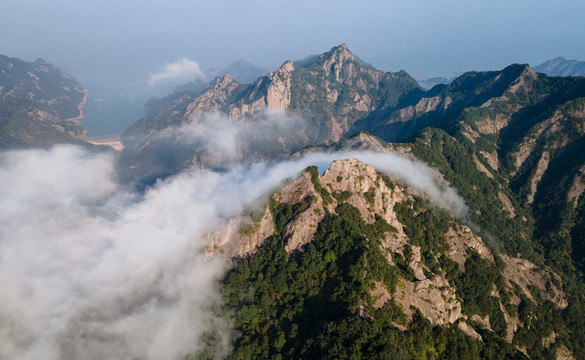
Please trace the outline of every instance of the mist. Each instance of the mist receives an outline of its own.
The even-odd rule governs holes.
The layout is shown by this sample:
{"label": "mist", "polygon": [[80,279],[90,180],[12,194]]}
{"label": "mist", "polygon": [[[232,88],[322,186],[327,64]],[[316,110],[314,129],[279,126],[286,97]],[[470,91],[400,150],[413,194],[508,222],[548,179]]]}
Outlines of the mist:
{"label": "mist", "polygon": [[[435,204],[462,217],[467,207],[453,189],[438,181],[433,170],[423,164],[392,154],[376,154],[363,152],[315,153],[293,161],[259,162],[245,166],[235,162],[228,171],[218,172],[202,169],[192,169],[158,182],[143,193],[135,193],[116,181],[115,157],[110,154],[96,154],[71,146],[57,146],[49,150],[26,150],[6,152],[0,155],[0,176],[4,181],[0,196],[0,307],[0,359],[180,359],[201,349],[199,339],[204,332],[213,331],[219,335],[219,357],[228,353],[231,328],[229,320],[216,317],[210,307],[220,302],[216,283],[226,270],[226,260],[206,253],[206,235],[254,204],[258,198],[310,165],[326,166],[335,159],[357,158],[403,181],[431,198]],[[234,138],[241,138],[245,133],[234,131]],[[227,147],[224,151],[226,155],[234,150]],[[189,128],[183,130],[185,136],[190,135]]]}
{"label": "mist", "polygon": [[194,61],[186,58],[179,58],[174,62],[166,64],[155,73],[151,75],[148,81],[148,85],[151,87],[160,86],[165,84],[171,86],[191,81],[195,79],[204,79],[205,75],[198,64]]}

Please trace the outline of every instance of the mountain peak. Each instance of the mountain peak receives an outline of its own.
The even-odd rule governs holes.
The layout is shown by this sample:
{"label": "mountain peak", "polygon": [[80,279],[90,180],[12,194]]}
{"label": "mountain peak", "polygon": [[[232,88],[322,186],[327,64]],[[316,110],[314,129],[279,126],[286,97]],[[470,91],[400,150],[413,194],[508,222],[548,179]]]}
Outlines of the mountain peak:
{"label": "mountain peak", "polygon": [[332,60],[336,62],[343,63],[347,61],[355,61],[355,57],[347,47],[346,43],[343,43],[338,46],[332,48],[327,52],[323,54],[320,58],[326,60]]}
{"label": "mountain peak", "polygon": [[217,76],[211,83],[209,87],[210,88],[218,89],[222,89],[226,87],[233,82],[235,81],[229,73],[226,73],[222,76]]}
{"label": "mountain peak", "polygon": [[547,61],[539,65],[534,67],[535,71],[544,73],[550,76],[585,76],[585,62],[574,60],[568,60],[563,57],[557,57]]}
{"label": "mountain peak", "polygon": [[278,71],[285,72],[292,72],[294,69],[294,65],[292,61],[288,60],[284,62],[278,70]]}

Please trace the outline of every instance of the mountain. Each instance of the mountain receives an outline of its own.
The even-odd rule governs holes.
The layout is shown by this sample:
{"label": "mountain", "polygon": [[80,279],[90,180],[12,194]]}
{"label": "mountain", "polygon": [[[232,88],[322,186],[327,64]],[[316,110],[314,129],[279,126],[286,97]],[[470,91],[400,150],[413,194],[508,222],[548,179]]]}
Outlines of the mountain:
{"label": "mountain", "polygon": [[[508,196],[517,202],[519,209],[529,209],[535,218],[529,227],[535,227],[534,234],[544,242],[554,243],[549,232],[564,221],[562,214],[569,209],[578,209],[583,192],[582,177],[585,161],[583,157],[585,93],[585,78],[550,77],[535,72],[525,65],[513,65],[500,72],[470,73],[464,75],[431,97],[423,97],[413,109],[402,110],[406,116],[398,117],[398,125],[392,120],[382,124],[372,131],[383,139],[391,139],[398,126],[404,128],[405,117],[412,122],[423,121],[434,125],[418,135],[409,147],[414,156],[442,169],[447,179],[468,196],[471,202],[478,201],[477,209],[485,209],[486,205],[506,207]],[[517,224],[505,223],[503,213],[498,220],[479,215],[475,220],[489,228],[502,239],[517,237],[516,247],[530,248],[543,245],[529,244],[519,245],[518,233],[506,234],[502,229],[519,228],[523,214],[511,216]],[[565,246],[563,252],[557,243],[554,248],[582,264],[585,254],[582,250],[584,242],[580,234],[576,232],[572,246]],[[492,198],[480,199],[473,194],[479,189]],[[509,193],[500,195],[498,189],[507,189]],[[436,103],[436,108],[424,106]],[[517,248],[508,250],[525,252]],[[580,213],[575,213],[577,220]]]}
{"label": "mountain", "polygon": [[[268,73],[268,70],[255,66],[244,60],[238,60],[224,69],[209,69],[204,73],[208,79],[211,78],[222,77],[227,74],[238,83],[245,84],[249,84]],[[175,93],[188,92],[193,93],[192,95],[197,96],[204,92],[211,84],[210,80],[196,79],[190,82],[176,86],[173,92]],[[156,107],[151,106],[156,102],[160,102],[160,99],[154,98],[149,100],[145,108],[148,111],[152,110]]]}
{"label": "mountain", "polygon": [[[248,162],[296,159],[321,153],[353,152],[397,155],[432,166],[439,193],[425,190],[431,182],[417,167],[423,165],[409,163],[410,184],[354,158],[334,161],[323,174],[314,165],[285,182],[209,238],[208,255],[223,255],[232,265],[221,281],[222,304],[212,309],[235,327],[230,358],[340,358],[585,359],[585,78],[548,76],[521,64],[513,64],[499,71],[467,72],[450,83],[423,90],[407,72],[382,72],[358,59],[343,44],[323,53],[294,63],[287,61],[278,69],[245,85],[228,74],[216,78],[201,91],[191,87],[148,103],[149,112],[122,135],[125,148],[120,155],[120,180],[137,180],[142,187],[187,168],[202,167],[220,171]],[[40,60],[30,63],[2,57],[0,92],[1,147],[46,146],[58,142],[82,142],[83,130],[78,126],[86,93],[78,83],[53,65]],[[205,347],[199,358],[211,358],[226,337],[212,332],[202,337]],[[454,198],[464,204],[466,211],[454,211],[449,205]],[[449,200],[438,195],[449,185]]]}
{"label": "mountain", "polygon": [[[135,161],[127,165],[140,169],[143,159],[157,159],[159,175],[171,174],[186,166],[221,167],[227,159],[215,156],[227,147],[238,161],[298,157],[314,152],[347,150],[394,151],[432,166],[443,180],[455,188],[470,209],[464,221],[437,210],[412,189],[394,179],[383,187],[375,173],[356,162],[334,164],[322,177],[314,168],[272,195],[267,210],[249,212],[226,228],[233,232],[211,247],[232,259],[236,265],[223,281],[227,313],[235,313],[235,323],[240,332],[234,343],[234,357],[309,357],[308,353],[334,357],[367,356],[415,358],[584,358],[585,306],[584,276],[585,268],[585,78],[548,76],[522,64],[513,64],[499,71],[469,72],[446,84],[424,91],[406,72],[384,73],[358,63],[344,44],[296,63],[285,62],[282,67],[249,85],[241,85],[228,76],[217,78],[202,95],[183,99],[169,98],[158,110],[140,121],[125,134]],[[392,247],[389,236],[403,233],[407,251]],[[199,136],[193,145],[177,141],[186,131]],[[271,129],[266,118],[279,119],[290,127]],[[420,249],[421,270],[409,265]],[[233,137],[232,129],[244,129],[245,138]],[[389,306],[375,307],[377,297],[384,298]],[[157,143],[161,134],[173,134],[168,141]],[[383,263],[378,256],[378,247],[388,261]],[[444,289],[440,296],[430,295],[435,289]],[[143,168],[150,169],[152,163],[143,162]],[[450,355],[445,349],[458,349]],[[215,142],[202,141],[212,136]]]}
{"label": "mountain", "polygon": [[[323,144],[325,149],[342,147],[348,136],[365,131],[385,142],[401,142],[392,146],[440,169],[444,176],[462,192],[479,213],[472,215],[475,221],[501,239],[509,251],[532,256],[535,248],[546,248],[561,263],[563,258],[571,258],[581,269],[585,263],[585,240],[580,229],[585,226],[583,200],[585,159],[583,154],[585,79],[578,77],[552,77],[536,72],[526,65],[513,64],[500,71],[467,72],[447,85],[440,85],[424,92],[406,72],[384,73],[358,64],[345,45],[340,45],[321,55],[307,58],[302,64],[287,62],[279,69],[248,86],[237,83],[229,76],[218,78],[201,96],[171,97],[158,109],[139,121],[124,134],[126,167],[150,181],[194,164],[200,166],[222,167],[227,156],[214,156],[222,140],[229,139],[224,130],[239,128],[246,138],[232,137],[232,153],[226,159],[277,159],[300,150],[304,153],[317,150],[316,145]],[[160,141],[160,134],[186,126],[193,132],[206,135],[204,140],[217,134],[215,142],[203,141],[201,134],[193,144],[177,141],[178,136]],[[288,126],[272,128],[267,119],[280,118]],[[208,111],[219,111],[226,116],[221,119],[204,117]],[[265,113],[267,109],[287,110],[279,115]],[[498,209],[515,207],[514,217]],[[487,206],[494,207],[489,215],[483,215]],[[477,197],[477,189],[481,189],[486,196]],[[557,236],[564,232],[571,233],[570,237]],[[214,130],[214,122],[222,125]]]}
{"label": "mountain", "polygon": [[0,55],[0,148],[31,146],[46,146],[56,143],[65,143],[88,144],[81,140],[85,134],[81,126],[83,111],[87,98],[87,91],[72,77],[56,66],[41,59],[31,62],[26,62],[16,58],[11,58]]}
{"label": "mountain", "polygon": [[[552,77],[534,71],[526,65],[514,64],[500,71],[466,73],[447,85],[440,85],[429,91],[412,94],[396,108],[374,109],[351,127],[366,130],[377,137],[361,132],[331,144],[306,147],[297,154],[352,149],[393,150],[428,163],[461,195],[469,207],[468,220],[463,224],[455,219],[437,221],[449,225],[427,239],[451,238],[452,243],[432,254],[424,241],[410,241],[439,227],[430,220],[407,223],[421,214],[435,213],[432,207],[403,203],[415,213],[401,218],[402,205],[394,205],[395,217],[390,216],[386,204],[401,203],[400,192],[389,194],[380,183],[371,171],[363,172],[359,163],[335,164],[321,177],[315,170],[272,195],[270,211],[253,213],[242,225],[230,225],[237,233],[233,241],[215,245],[218,250],[241,261],[224,281],[228,307],[235,311],[236,326],[243,335],[235,340],[235,358],[256,352],[299,358],[316,352],[326,357],[348,357],[359,354],[369,357],[440,358],[451,356],[467,358],[583,358],[585,343],[580,336],[585,330],[583,274],[585,270],[585,148],[585,79],[578,77]],[[424,264],[421,278],[397,274],[398,290],[385,286],[382,279],[386,264],[369,257],[374,243],[387,250],[391,245],[375,238],[357,218],[374,225],[378,215],[400,233],[401,225],[410,246],[421,246],[421,262],[437,260],[438,265]],[[488,250],[492,261],[465,248],[465,232]],[[456,262],[453,249],[460,248],[460,273],[450,273],[447,257]],[[455,314],[453,309],[440,302],[461,304],[461,316],[452,322],[438,319]],[[433,286],[447,292],[433,299],[425,282],[447,281]],[[388,299],[386,311],[376,311],[376,297]],[[364,238],[371,242],[358,245],[338,242]],[[540,285],[521,282],[538,273]],[[388,263],[399,273],[401,264],[392,256]],[[255,289],[254,298],[244,296],[241,289]],[[455,236],[449,226],[469,228]],[[266,337],[280,345],[275,347],[264,347]],[[382,238],[387,239],[395,231],[387,227]],[[475,288],[481,284],[494,284],[490,290]],[[449,290],[456,294],[455,301],[447,301]],[[297,284],[297,279],[315,279],[303,285]],[[345,202],[358,210],[337,207]],[[406,271],[416,273],[416,266],[405,266]],[[307,315],[318,322],[303,322]],[[458,349],[451,355],[443,349]],[[358,180],[348,180],[354,173]],[[384,201],[377,203],[378,193]]]}
{"label": "mountain", "polygon": [[[311,144],[331,144],[358,131],[357,122],[373,114],[386,113],[406,105],[423,92],[414,79],[403,71],[396,73],[378,71],[367,64],[360,64],[346,46],[342,44],[321,55],[308,58],[300,65],[287,61],[278,69],[248,85],[239,84],[229,74],[216,78],[200,96],[184,95],[179,102],[174,94],[121,135],[128,154],[125,164],[136,173],[147,171],[152,179],[173,172],[180,168],[191,165],[194,158],[201,166],[217,166],[221,164],[209,163],[210,155],[196,143],[186,147],[176,143],[172,145],[181,147],[180,156],[171,159],[164,157],[165,164],[152,163],[152,153],[178,153],[175,151],[166,151],[169,145],[166,141],[161,151],[157,150],[157,136],[165,130],[203,122],[204,114],[214,111],[222,113],[231,123],[260,128],[247,132],[262,137],[275,139],[270,143],[262,142],[262,146],[238,150],[237,158],[264,158],[271,159],[288,154]],[[270,132],[267,137],[261,133],[270,118],[276,120],[267,127],[277,127],[277,133]],[[277,120],[288,115],[296,118],[283,121]],[[283,122],[291,126],[282,130]],[[277,116],[279,112],[286,115]]]}
{"label": "mountain", "polygon": [[[471,221],[489,234],[486,238],[497,239],[501,253],[521,257],[537,264],[545,264],[556,270],[563,280],[569,306],[554,320],[579,332],[585,331],[585,318],[580,315],[583,305],[583,274],[585,262],[585,202],[583,176],[585,165],[583,144],[585,137],[585,79],[578,77],[551,77],[535,72],[526,65],[513,65],[499,72],[467,73],[442,89],[435,89],[413,108],[405,112],[401,120],[420,121],[427,120],[428,127],[403,143],[391,144],[393,148],[409,154],[438,169],[446,181],[453,185],[469,206]],[[546,341],[525,337],[517,343],[539,353]],[[581,353],[585,345],[578,337],[570,336],[566,339],[574,354]],[[560,331],[545,323],[540,328],[556,336]],[[432,100],[436,104],[449,104],[425,111],[424,105]],[[392,132],[386,128],[386,139],[392,138],[397,128],[395,124]],[[535,312],[542,322],[545,310],[541,309]],[[394,125],[391,121],[381,125],[377,130]],[[377,135],[384,138],[385,133],[378,131]],[[535,357],[553,358],[542,354]]]}
{"label": "mountain", "polygon": [[[494,240],[481,235],[443,210],[438,210],[426,197],[396,178],[390,177],[356,159],[333,161],[322,176],[313,166],[269,196],[268,204],[230,222],[224,231],[210,236],[209,252],[237,259],[237,267],[229,271],[222,282],[226,311],[233,314],[236,333],[232,358],[280,357],[285,358],[475,358],[553,358],[570,352],[565,343],[571,340],[566,334],[568,301],[562,278],[549,268],[520,257],[501,252]],[[208,346],[207,355],[213,354],[213,346]]]}
{"label": "mountain", "polygon": [[581,62],[576,60],[568,60],[563,57],[558,57],[551,60],[549,60],[533,68],[535,71],[539,72],[544,73],[550,76],[585,76],[585,62]]}

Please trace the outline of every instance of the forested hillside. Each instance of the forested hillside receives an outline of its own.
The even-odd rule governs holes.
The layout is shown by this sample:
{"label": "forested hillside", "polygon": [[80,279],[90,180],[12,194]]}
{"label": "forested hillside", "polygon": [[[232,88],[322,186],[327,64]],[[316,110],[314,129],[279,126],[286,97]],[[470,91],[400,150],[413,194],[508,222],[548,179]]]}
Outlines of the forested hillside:
{"label": "forested hillside", "polygon": [[[484,228],[473,230],[397,179],[389,177],[354,159],[334,162],[322,177],[313,166],[296,180],[270,196],[269,210],[263,216],[261,211],[242,221],[239,236],[227,243],[221,241],[210,246],[211,251],[240,259],[222,282],[225,304],[222,312],[232,317],[237,331],[231,358],[461,358],[551,358],[572,352],[576,355],[581,347],[582,316],[575,313],[580,305],[580,291],[572,287],[570,277],[562,277],[543,264],[542,254],[532,255],[532,262],[520,253],[509,254]],[[214,354],[213,334],[209,334],[208,347],[202,358]]]}

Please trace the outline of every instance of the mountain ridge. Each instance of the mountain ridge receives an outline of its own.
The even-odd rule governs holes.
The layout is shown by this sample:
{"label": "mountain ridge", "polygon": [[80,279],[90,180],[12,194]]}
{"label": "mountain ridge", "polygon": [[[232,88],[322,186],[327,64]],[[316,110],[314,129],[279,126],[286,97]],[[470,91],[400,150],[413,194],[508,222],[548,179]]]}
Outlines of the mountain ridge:
{"label": "mountain ridge", "polygon": [[546,61],[543,63],[534,67],[535,71],[544,73],[550,76],[585,76],[585,62],[574,60],[568,60],[563,57],[556,57],[556,58]]}
{"label": "mountain ridge", "polygon": [[0,135],[0,146],[4,148],[34,146],[48,146],[54,143],[74,143],[80,145],[87,145],[82,139],[86,136],[86,132],[81,126],[81,120],[84,116],[83,109],[87,100],[88,92],[74,79],[58,67],[41,59],[31,62],[26,62],[19,59],[0,55],[0,116],[2,128]]}
{"label": "mountain ridge", "polygon": [[[126,148],[138,154],[153,144],[152,134],[165,128],[200,122],[199,116],[210,111],[221,111],[234,123],[253,123],[268,110],[280,110],[302,118],[306,125],[290,133],[279,134],[278,152],[271,149],[262,153],[260,157],[274,158],[297,150],[307,145],[320,143],[331,144],[354,132],[355,123],[374,109],[379,108],[385,110],[395,107],[411,93],[422,89],[406,72],[387,73],[359,65],[352,53],[342,44],[317,57],[311,59],[301,66],[295,66],[293,62],[287,61],[278,69],[248,85],[239,84],[230,77],[217,78],[200,96],[186,95],[178,104],[172,96],[156,110],[152,111],[121,135]],[[192,153],[179,162],[194,156],[202,158],[201,154]],[[135,169],[148,167],[138,164]],[[136,166],[135,160],[128,166]]]}

